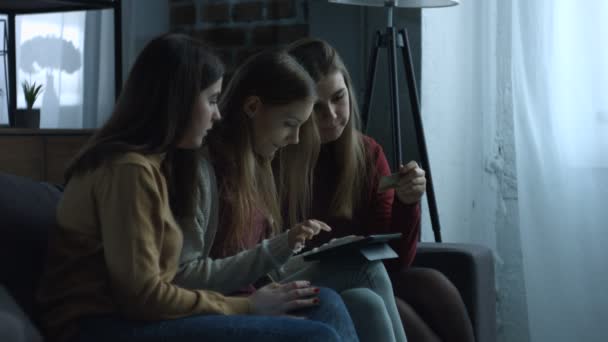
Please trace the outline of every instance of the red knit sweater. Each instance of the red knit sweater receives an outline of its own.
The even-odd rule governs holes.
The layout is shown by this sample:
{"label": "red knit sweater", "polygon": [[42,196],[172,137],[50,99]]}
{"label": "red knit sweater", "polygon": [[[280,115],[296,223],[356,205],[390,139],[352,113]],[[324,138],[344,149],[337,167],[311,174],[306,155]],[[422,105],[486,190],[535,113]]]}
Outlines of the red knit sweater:
{"label": "red knit sweater", "polygon": [[332,228],[332,233],[323,232],[310,243],[311,247],[324,243],[333,238],[354,234],[359,235],[382,234],[399,232],[403,234],[402,239],[391,244],[399,255],[399,259],[387,260],[386,265],[390,271],[405,267],[410,266],[415,256],[417,242],[420,232],[420,204],[406,205],[395,199],[395,193],[392,189],[382,193],[377,192],[380,177],[392,173],[382,148],[375,140],[370,137],[363,135],[364,141],[369,159],[375,162],[369,173],[367,189],[361,189],[367,194],[363,194],[363,200],[353,212],[353,219],[346,219],[333,216],[329,211],[331,198],[336,186],[338,176],[335,172],[335,159],[332,154],[332,148],[331,143],[323,146],[315,172],[314,195],[312,217],[325,222]]}

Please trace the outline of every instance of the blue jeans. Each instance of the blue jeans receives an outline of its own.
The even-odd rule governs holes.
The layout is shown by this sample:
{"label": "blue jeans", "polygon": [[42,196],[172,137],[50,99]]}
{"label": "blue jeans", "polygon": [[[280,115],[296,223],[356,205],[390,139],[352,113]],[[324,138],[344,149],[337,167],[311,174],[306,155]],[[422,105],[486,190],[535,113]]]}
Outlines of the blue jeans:
{"label": "blue jeans", "polygon": [[307,342],[326,341],[330,342],[347,341],[358,341],[357,335],[353,323],[341,298],[337,293],[328,289],[322,288],[319,294],[320,306],[300,311],[294,314],[305,316],[309,319],[302,319],[286,317],[247,315],[200,315],[171,320],[147,322],[127,320],[116,316],[94,316],[81,319],[79,327],[81,332],[75,342],[99,342],[103,341],[120,342],[200,342],[207,341],[240,342],[244,341],[251,342],[274,341]]}
{"label": "blue jeans", "polygon": [[307,263],[296,259],[285,265],[278,277],[282,283],[294,280],[309,280],[314,285],[323,286],[334,289],[340,293],[349,311],[357,329],[359,339],[363,342],[377,341],[390,342],[406,342],[407,340],[396,304],[391,282],[385,267],[381,261],[368,261],[359,255],[351,258],[339,258]]}

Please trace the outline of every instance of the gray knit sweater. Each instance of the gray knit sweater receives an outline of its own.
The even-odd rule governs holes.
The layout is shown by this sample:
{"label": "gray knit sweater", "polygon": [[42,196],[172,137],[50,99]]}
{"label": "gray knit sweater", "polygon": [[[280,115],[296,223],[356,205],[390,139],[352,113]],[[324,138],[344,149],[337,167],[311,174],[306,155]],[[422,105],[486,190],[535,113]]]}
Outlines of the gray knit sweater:
{"label": "gray knit sweater", "polygon": [[201,175],[201,181],[197,190],[200,200],[195,216],[196,217],[178,220],[183,232],[184,240],[180,260],[180,266],[177,274],[174,279],[174,283],[186,288],[197,289],[206,289],[228,294],[255,282],[262,276],[282,266],[292,256],[292,250],[288,247],[287,232],[263,241],[255,247],[230,257],[219,259],[210,259],[209,255],[218,227],[218,197],[218,188],[214,171],[212,165],[207,159],[203,159],[200,169]]}

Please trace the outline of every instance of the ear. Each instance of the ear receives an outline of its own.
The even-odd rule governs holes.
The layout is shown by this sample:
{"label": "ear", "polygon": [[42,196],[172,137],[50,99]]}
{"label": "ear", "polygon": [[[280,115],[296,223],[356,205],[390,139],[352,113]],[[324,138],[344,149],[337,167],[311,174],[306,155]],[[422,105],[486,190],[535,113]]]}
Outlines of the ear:
{"label": "ear", "polygon": [[243,106],[243,110],[245,113],[249,118],[253,118],[261,109],[262,105],[261,99],[257,96],[248,96],[245,100]]}

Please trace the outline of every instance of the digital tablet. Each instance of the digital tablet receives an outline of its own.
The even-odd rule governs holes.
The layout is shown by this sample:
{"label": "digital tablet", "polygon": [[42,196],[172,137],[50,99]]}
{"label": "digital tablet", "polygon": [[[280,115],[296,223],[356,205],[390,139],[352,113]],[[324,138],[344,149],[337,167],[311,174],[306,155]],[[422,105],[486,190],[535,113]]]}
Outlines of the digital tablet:
{"label": "digital tablet", "polygon": [[[395,233],[391,234],[383,234],[364,236],[354,236],[340,239],[331,243],[325,244],[317,248],[301,253],[301,254],[306,261],[316,260],[331,257],[340,254],[351,253],[360,251],[360,250],[369,246],[380,245],[384,245],[389,241],[401,238],[402,234],[400,233]],[[392,251],[388,245],[384,246]],[[393,250],[394,256],[391,257],[397,257]]]}

